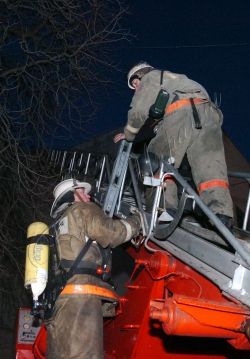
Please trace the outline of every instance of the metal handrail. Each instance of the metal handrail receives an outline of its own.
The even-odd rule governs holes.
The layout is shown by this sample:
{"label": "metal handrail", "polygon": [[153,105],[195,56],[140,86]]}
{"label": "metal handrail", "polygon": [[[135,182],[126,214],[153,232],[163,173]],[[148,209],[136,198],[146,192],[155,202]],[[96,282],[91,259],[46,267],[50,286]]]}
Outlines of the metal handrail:
{"label": "metal handrail", "polygon": [[249,187],[248,197],[245,212],[244,219],[242,229],[246,231],[248,219],[249,218],[250,204],[250,173],[242,172],[236,172],[228,171],[228,176],[231,177],[241,178],[245,179],[248,183]]}

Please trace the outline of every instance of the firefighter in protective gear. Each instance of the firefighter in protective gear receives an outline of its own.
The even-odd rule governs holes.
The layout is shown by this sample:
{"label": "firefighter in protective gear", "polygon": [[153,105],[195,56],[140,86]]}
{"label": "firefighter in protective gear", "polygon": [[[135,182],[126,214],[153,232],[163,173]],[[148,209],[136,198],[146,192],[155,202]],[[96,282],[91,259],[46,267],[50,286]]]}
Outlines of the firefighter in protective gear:
{"label": "firefighter in protective gear", "polygon": [[46,320],[47,336],[47,346],[46,359],[64,358],[71,359],[100,359],[104,358],[103,347],[103,316],[114,316],[114,308],[119,299],[112,286],[106,281],[105,274],[109,274],[111,269],[111,262],[110,249],[128,241],[139,234],[140,226],[139,218],[134,215],[122,220],[114,220],[106,215],[103,210],[90,200],[91,185],[85,182],[81,182],[71,179],[60,182],[54,191],[55,199],[51,211],[51,216],[56,218],[56,239],[61,265],[69,273],[73,263],[86,245],[88,248],[83,257],[68,279],[66,284],[56,301],[55,310],[51,318]]}
{"label": "firefighter in protective gear", "polygon": [[[181,74],[177,74],[156,69],[146,63],[139,62],[130,69],[128,75],[128,85],[135,90],[128,115],[128,119],[123,133],[117,134],[114,138],[115,143],[123,139],[132,141],[149,116],[149,109],[155,101],[160,90],[168,91],[169,97],[162,120],[158,122],[157,135],[151,140],[148,150],[158,155],[174,157],[175,161],[174,167],[178,169],[186,153],[192,171],[192,175],[200,197],[228,228],[232,228],[233,220],[233,205],[229,190],[227,171],[221,129],[223,118],[221,111],[212,103],[206,90],[198,83]],[[177,190],[174,181],[170,177],[166,194],[167,207],[172,213],[176,211],[177,204]]]}

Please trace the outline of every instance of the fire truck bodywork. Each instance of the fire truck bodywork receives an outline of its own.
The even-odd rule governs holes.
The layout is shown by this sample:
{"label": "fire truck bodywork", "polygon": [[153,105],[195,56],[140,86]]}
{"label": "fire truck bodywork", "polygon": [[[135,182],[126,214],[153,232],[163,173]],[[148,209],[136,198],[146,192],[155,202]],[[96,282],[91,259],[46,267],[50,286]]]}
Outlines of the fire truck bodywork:
{"label": "fire truck bodywork", "polygon": [[[141,184],[138,184],[137,157],[132,154],[124,141],[111,172],[107,159],[104,155],[101,161],[94,161],[97,170],[95,171],[96,189],[92,199],[112,217],[123,218],[130,213],[131,201],[126,198],[128,176],[133,195],[133,205],[140,211],[144,226],[144,233],[131,245],[124,245],[117,255],[113,253],[115,271],[117,262],[125,264],[123,277],[117,272],[113,272],[115,285],[121,288],[119,304],[116,309],[116,317],[104,321],[104,359],[160,358],[179,359],[185,358],[243,359],[249,357],[250,343],[250,267],[249,232],[235,228],[232,233],[226,229],[202,203],[189,185],[171,166],[167,161],[162,160],[159,179],[144,178],[144,184],[151,184],[156,190],[152,213],[147,213],[141,201]],[[197,205],[216,225],[215,232],[209,231],[201,227],[199,223],[194,223],[180,211],[177,223],[159,223],[159,217],[165,210],[160,208],[160,200],[164,185],[164,179],[166,175],[174,176],[188,200]],[[46,331],[43,324],[31,349],[34,359],[44,359],[46,350]],[[85,175],[86,175],[90,161],[86,159]],[[22,359],[20,351],[16,350],[16,358]],[[163,239],[165,231],[167,235]]]}

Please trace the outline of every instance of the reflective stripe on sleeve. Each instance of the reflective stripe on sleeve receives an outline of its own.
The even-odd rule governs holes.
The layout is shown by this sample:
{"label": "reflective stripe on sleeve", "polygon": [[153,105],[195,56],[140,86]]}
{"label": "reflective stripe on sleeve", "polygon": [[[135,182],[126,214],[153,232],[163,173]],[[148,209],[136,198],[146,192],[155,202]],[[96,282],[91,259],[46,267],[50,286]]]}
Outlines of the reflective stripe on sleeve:
{"label": "reflective stripe on sleeve", "polygon": [[198,192],[199,194],[204,190],[215,187],[221,187],[229,189],[229,186],[227,182],[223,180],[212,180],[205,182],[201,183],[198,189]]}
{"label": "reflective stripe on sleeve", "polygon": [[127,231],[127,235],[125,240],[123,241],[125,242],[129,240],[130,238],[131,240],[132,234],[132,230],[131,226],[127,221],[123,220],[120,221],[125,225]]}
{"label": "reflective stripe on sleeve", "polygon": [[126,127],[126,129],[130,132],[134,134],[137,134],[139,132],[140,128],[137,128],[133,127],[129,124],[127,124]]}

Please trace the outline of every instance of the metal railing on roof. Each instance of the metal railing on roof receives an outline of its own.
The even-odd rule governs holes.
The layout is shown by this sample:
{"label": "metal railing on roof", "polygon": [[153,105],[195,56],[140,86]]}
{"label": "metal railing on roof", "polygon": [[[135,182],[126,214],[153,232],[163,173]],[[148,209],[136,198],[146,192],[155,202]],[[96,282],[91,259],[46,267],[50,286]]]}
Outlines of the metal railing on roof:
{"label": "metal railing on roof", "polygon": [[104,171],[106,176],[109,182],[110,180],[110,169],[109,160],[107,155],[103,155],[91,153],[86,153],[74,151],[75,152],[67,151],[52,150],[50,154],[49,160],[54,170],[60,174],[62,180],[73,178],[81,176],[93,176],[96,178],[98,187],[100,187],[101,180],[104,175]]}

